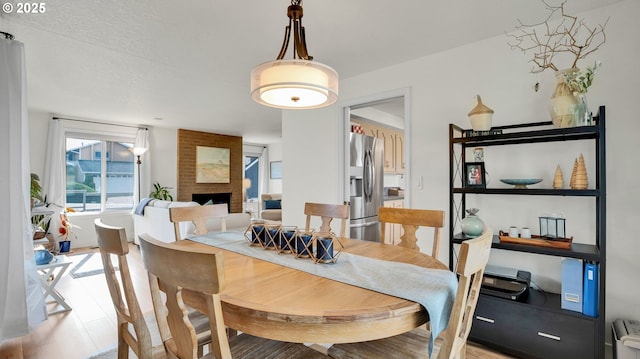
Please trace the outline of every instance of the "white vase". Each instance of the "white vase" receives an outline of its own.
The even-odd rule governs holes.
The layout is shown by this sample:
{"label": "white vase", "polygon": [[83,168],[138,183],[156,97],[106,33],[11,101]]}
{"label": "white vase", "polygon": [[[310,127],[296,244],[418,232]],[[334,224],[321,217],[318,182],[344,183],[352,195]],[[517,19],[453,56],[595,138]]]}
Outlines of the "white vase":
{"label": "white vase", "polygon": [[580,70],[576,68],[571,68],[556,72],[556,86],[550,102],[550,112],[552,121],[555,127],[574,127],[574,109],[578,103],[578,99],[568,85],[564,82],[564,77],[566,73],[576,72]]}

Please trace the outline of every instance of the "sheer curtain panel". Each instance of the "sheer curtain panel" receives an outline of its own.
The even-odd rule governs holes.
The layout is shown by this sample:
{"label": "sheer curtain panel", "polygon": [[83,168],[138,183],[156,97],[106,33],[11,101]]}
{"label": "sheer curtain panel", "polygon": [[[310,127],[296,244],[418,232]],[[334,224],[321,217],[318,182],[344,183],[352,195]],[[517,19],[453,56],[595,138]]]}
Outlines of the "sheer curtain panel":
{"label": "sheer curtain panel", "polygon": [[0,198],[3,198],[4,205],[0,206],[0,228],[3,228],[3,234],[0,238],[0,296],[0,340],[25,335],[38,323],[44,320],[46,315],[42,290],[37,282],[33,250],[32,230],[30,219],[30,167],[24,50],[23,44],[18,41],[0,38],[0,168],[4,168],[0,176]]}

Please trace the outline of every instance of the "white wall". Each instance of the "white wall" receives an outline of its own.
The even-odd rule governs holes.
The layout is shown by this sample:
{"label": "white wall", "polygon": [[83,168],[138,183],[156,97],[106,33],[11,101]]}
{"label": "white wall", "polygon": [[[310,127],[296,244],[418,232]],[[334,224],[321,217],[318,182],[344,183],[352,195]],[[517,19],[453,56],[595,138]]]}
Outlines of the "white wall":
{"label": "white wall", "polygon": [[[268,152],[269,162],[278,161],[282,161],[282,143],[274,143],[268,145]],[[283,183],[283,179],[271,179],[270,172],[268,171],[267,176],[269,176],[268,182],[269,186],[265,193],[282,193]],[[271,168],[269,164],[267,164],[267,168]],[[283,178],[285,175],[283,170],[283,172]]]}
{"label": "white wall", "polygon": [[[475,104],[473,96],[480,93],[485,103],[495,110],[494,126],[548,120],[547,109],[555,81],[552,73],[530,74],[529,56],[509,49],[506,36],[500,36],[445,52],[340,81],[340,102],[329,109],[300,112],[285,112],[283,116],[283,151],[287,173],[296,172],[284,181],[288,201],[295,201],[295,206],[286,208],[283,217],[284,223],[299,224],[304,200],[340,201],[342,170],[337,164],[343,157],[340,120],[342,104],[397,88],[411,87],[412,108],[411,139],[411,174],[408,184],[414,186],[411,192],[412,208],[448,208],[448,123],[454,123],[469,128],[467,114]],[[640,175],[636,154],[640,151],[638,136],[640,125],[636,109],[640,76],[637,59],[640,54],[640,42],[634,37],[640,30],[635,14],[640,13],[640,2],[629,0],[582,14],[591,23],[600,23],[610,15],[606,43],[579,66],[587,66],[597,59],[604,62],[587,97],[591,108],[596,111],[598,105],[607,105],[607,266],[606,321],[620,317],[640,319],[640,287],[631,283],[640,273],[640,245],[632,222],[640,216],[639,204],[640,197],[636,180]],[[578,242],[593,243],[594,202],[578,198],[478,197],[475,202],[481,210],[480,217],[497,231],[511,225],[537,227],[537,215],[550,212],[563,212],[567,218],[567,231]],[[491,148],[484,155],[491,179],[491,186],[498,185],[499,178],[537,176],[545,179],[540,186],[551,187],[555,166],[560,163],[568,182],[574,159],[583,152],[591,175],[595,174],[592,143],[563,143],[552,146],[517,146],[502,152]],[[530,270],[543,289],[557,291],[559,284],[559,258],[495,250],[491,262]],[[415,179],[418,175],[424,177],[424,190],[415,189]],[[447,258],[448,246],[442,246],[440,259]],[[532,90],[536,81],[541,84],[539,93]],[[426,242],[420,242],[421,248],[429,248]]]}
{"label": "white wall", "polygon": [[[283,185],[283,205],[282,222],[288,225],[304,226],[305,222],[304,209],[304,202],[313,202],[343,204],[344,142],[344,124],[337,105],[332,107],[309,111],[297,111],[293,110],[283,111],[282,133]],[[311,226],[318,229],[320,222],[313,221]]]}

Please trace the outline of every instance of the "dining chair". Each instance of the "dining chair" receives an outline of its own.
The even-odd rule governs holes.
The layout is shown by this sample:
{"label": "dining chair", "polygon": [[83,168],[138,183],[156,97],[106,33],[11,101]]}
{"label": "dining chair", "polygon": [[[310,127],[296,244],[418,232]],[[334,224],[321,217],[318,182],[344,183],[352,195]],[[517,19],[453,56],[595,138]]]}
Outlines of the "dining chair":
{"label": "dining chair", "polygon": [[[139,359],[152,359],[152,348],[151,335],[138,301],[131,277],[127,258],[129,247],[124,228],[106,225],[98,218],[94,222],[100,252],[106,280],[117,317],[118,343],[118,358],[127,358],[130,347]],[[113,254],[117,259],[117,266],[114,262]],[[116,266],[121,274],[116,275]]]}
{"label": "dining chair", "polygon": [[226,222],[225,218],[228,214],[228,208],[226,204],[212,204],[214,205],[209,205],[182,207],[173,207],[169,208],[169,214],[170,220],[174,225],[175,239],[179,240],[183,239],[181,235],[180,227],[180,223],[185,222],[192,222],[196,229],[190,234],[201,235],[208,233],[207,225],[207,221],[211,219],[220,219],[220,228],[222,232],[226,232]]}
{"label": "dining chair", "polygon": [[440,210],[415,209],[403,208],[381,207],[379,209],[378,219],[381,224],[381,242],[385,243],[385,230],[391,230],[390,224],[400,224],[402,227],[402,232],[401,241],[396,245],[416,250],[420,250],[417,241],[416,232],[419,227],[429,227],[434,229],[431,257],[437,258],[441,236],[441,230],[445,224],[445,212]]}
{"label": "dining chair", "polygon": [[305,204],[304,213],[306,216],[305,230],[309,232],[310,228],[311,216],[317,216],[321,217],[322,223],[319,232],[331,232],[331,221],[335,218],[341,219],[341,224],[339,236],[343,238],[346,237],[347,222],[349,218],[349,205],[339,205],[329,204],[313,203],[307,202]]}
{"label": "dining chair", "polygon": [[[479,295],[483,273],[489,258],[493,233],[491,228],[485,227],[483,234],[476,238],[465,241],[461,244],[456,272],[459,276],[457,290],[447,328],[440,335],[436,341],[432,357],[440,359],[464,359],[466,354],[466,345]],[[333,345],[328,351],[329,357],[337,359],[356,358],[383,359],[395,357],[400,358],[428,358],[428,351],[429,333],[421,327],[397,336],[367,342]]]}
{"label": "dining chair", "polygon": [[[323,354],[302,344],[281,342],[256,337],[246,334],[241,334],[228,339],[225,330],[220,294],[225,288],[223,253],[214,249],[197,249],[180,247],[173,243],[167,243],[156,240],[145,232],[140,238],[143,263],[148,272],[153,305],[163,309],[156,312],[166,314],[157,317],[159,327],[170,332],[171,338],[165,342],[167,350],[179,359],[212,358],[222,359],[233,358],[270,358],[274,359],[295,358],[327,358]],[[196,351],[196,336],[189,318],[185,316],[186,307],[182,299],[182,289],[203,293],[202,299],[206,305],[209,322],[213,340],[210,353],[201,357]]]}

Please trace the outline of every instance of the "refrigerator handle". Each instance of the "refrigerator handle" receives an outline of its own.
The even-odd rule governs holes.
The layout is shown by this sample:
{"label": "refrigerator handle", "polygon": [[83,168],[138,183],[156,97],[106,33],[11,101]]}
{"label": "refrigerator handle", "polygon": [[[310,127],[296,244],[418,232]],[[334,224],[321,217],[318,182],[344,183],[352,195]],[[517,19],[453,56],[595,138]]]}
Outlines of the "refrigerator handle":
{"label": "refrigerator handle", "polygon": [[352,224],[351,223],[350,228],[356,228],[367,227],[380,224],[378,223],[380,222],[366,222],[368,223],[356,224]]}
{"label": "refrigerator handle", "polygon": [[374,171],[371,151],[372,150],[368,149],[365,151],[364,162],[363,181],[365,202],[370,202],[373,192],[373,181]]}

